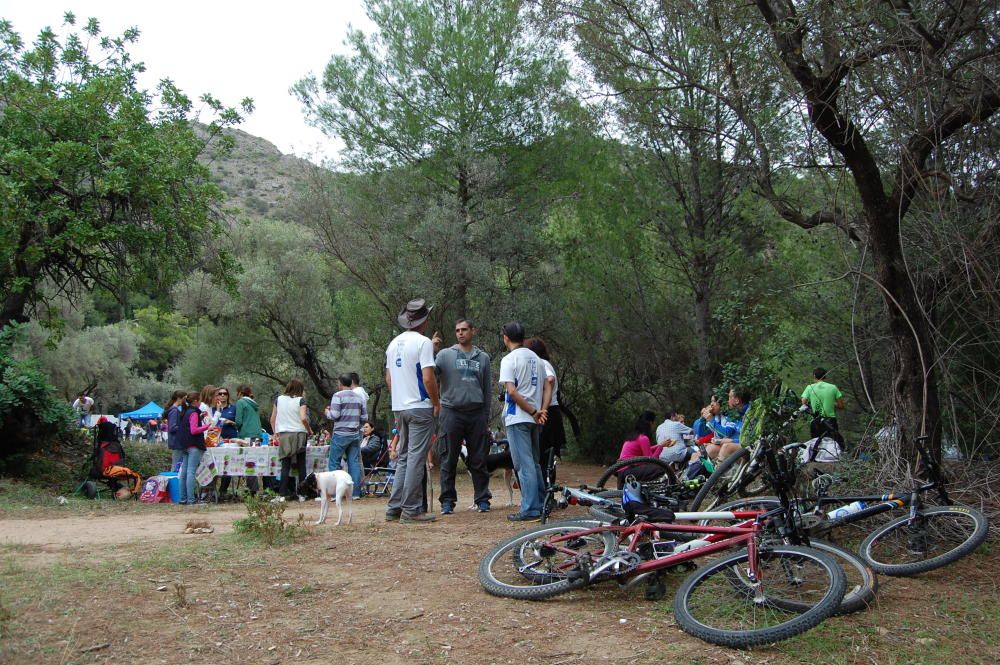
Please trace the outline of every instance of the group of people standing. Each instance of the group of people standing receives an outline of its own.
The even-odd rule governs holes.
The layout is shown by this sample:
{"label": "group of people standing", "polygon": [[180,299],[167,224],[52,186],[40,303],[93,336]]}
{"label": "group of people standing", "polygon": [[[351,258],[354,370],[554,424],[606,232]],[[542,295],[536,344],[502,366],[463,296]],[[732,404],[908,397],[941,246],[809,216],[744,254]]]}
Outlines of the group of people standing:
{"label": "group of people standing", "polygon": [[[493,387],[490,355],[473,344],[477,329],[468,318],[459,318],[455,325],[455,345],[442,349],[443,340],[437,333],[432,340],[424,335],[431,309],[422,298],[408,302],[396,319],[403,330],[386,348],[386,382],[389,387],[398,437],[390,444],[390,455],[397,459],[395,479],[385,514],[386,520],[413,523],[431,522],[437,518],[427,512],[424,491],[426,465],[435,431],[439,436],[441,455],[441,512],[445,515],[453,513],[457,504],[455,474],[463,443],[467,451],[466,465],[472,477],[475,506],[479,512],[489,512],[491,497],[487,461],[490,445],[487,427],[491,412]],[[499,378],[505,407],[503,413],[509,448],[522,493],[520,511],[507,516],[510,521],[530,521],[540,519],[546,484],[542,469],[542,429],[549,423],[548,449],[557,455],[565,438],[557,404],[558,381],[552,365],[527,345],[523,325],[512,321],[502,328],[503,342],[509,353],[501,360]],[[534,340],[537,349],[547,356],[542,340]]]}
{"label": "group of people standing", "polygon": [[[178,471],[180,490],[179,504],[193,504],[202,502],[199,496],[195,475],[207,446],[205,437],[210,428],[217,427],[221,439],[238,438],[250,441],[261,438],[263,434],[260,417],[260,408],[254,397],[252,385],[242,384],[237,389],[236,400],[232,401],[228,388],[208,385],[199,392],[174,391],[162,416],[167,423],[167,444],[172,453],[172,468]],[[230,478],[224,476],[219,492],[227,492]],[[255,478],[248,478],[248,487],[254,492],[257,488]]]}

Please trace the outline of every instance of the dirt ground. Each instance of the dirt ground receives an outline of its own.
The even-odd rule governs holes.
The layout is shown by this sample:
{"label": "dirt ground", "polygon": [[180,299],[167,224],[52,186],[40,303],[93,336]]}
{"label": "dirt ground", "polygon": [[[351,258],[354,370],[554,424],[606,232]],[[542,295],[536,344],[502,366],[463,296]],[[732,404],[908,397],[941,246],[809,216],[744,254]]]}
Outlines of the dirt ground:
{"label": "dirt ground", "polygon": [[[936,663],[953,661],[993,663],[1000,661],[1000,618],[996,555],[987,549],[941,571],[910,579],[882,578],[878,605],[865,613],[832,619],[809,633],[771,647],[745,652],[713,647],[682,633],[672,618],[669,606],[680,576],[668,581],[668,601],[647,603],[641,589],[622,590],[610,583],[537,603],[489,597],[478,584],[477,566],[484,551],[521,528],[506,522],[506,490],[494,491],[494,511],[483,515],[469,510],[470,486],[464,479],[459,488],[461,510],[430,525],[405,525],[383,522],[385,499],[365,499],[355,504],[354,524],[334,527],[331,520],[298,542],[272,549],[248,544],[231,534],[233,520],[246,515],[242,506],[199,507],[143,506],[133,510],[62,515],[54,510],[26,511],[0,520],[0,664],[73,663],[371,663],[659,663],[673,661],[715,663]],[[560,479],[570,483],[594,482],[600,471],[595,467],[562,465]],[[289,504],[285,518],[316,520],[318,503]],[[189,519],[206,519],[216,531],[206,535],[183,535]],[[571,508],[558,517],[583,514]]]}

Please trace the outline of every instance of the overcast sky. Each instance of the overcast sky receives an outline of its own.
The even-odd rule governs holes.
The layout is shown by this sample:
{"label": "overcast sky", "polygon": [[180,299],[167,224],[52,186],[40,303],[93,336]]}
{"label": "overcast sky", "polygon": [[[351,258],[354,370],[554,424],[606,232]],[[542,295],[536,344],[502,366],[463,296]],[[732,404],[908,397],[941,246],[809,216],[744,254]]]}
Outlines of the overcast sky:
{"label": "overcast sky", "polygon": [[61,34],[64,11],[75,12],[79,28],[89,16],[99,18],[104,35],[119,35],[123,29],[136,25],[142,34],[130,50],[135,59],[147,64],[146,87],[152,89],[161,78],[169,77],[193,99],[208,91],[228,105],[236,105],[244,96],[253,98],[257,109],[241,128],[273,143],[283,152],[319,160],[336,155],[336,143],[305,123],[299,104],[287,91],[296,80],[309,73],[321,74],[332,53],[345,52],[343,42],[349,24],[370,33],[372,28],[363,10],[361,0],[334,0],[323,3],[288,0],[270,2],[219,0],[175,0],[169,3],[110,0],[0,0],[0,16],[13,22],[15,30],[29,44],[46,24]]}

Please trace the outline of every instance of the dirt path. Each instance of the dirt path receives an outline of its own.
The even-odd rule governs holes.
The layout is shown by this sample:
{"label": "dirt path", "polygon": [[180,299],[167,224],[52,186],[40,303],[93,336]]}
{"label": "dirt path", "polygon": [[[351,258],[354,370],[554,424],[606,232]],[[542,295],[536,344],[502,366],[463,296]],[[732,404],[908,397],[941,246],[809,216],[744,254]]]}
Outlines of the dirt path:
{"label": "dirt path", "polygon": [[[775,646],[744,653],[708,645],[678,630],[669,605],[681,576],[668,578],[668,601],[646,602],[642,590],[603,584],[538,603],[489,597],[479,586],[477,568],[484,551],[521,528],[506,521],[507,506],[498,505],[487,515],[464,509],[427,526],[383,522],[384,498],[358,501],[353,525],[311,527],[312,536],[298,543],[269,550],[221,537],[245,511],[235,507],[184,508],[152,505],[121,514],[0,520],[0,639],[0,662],[14,664],[120,663],[138,658],[167,665],[195,663],[360,663],[579,664],[692,662],[732,665],[802,663],[941,663],[962,652],[969,662],[998,662],[997,559],[988,553],[969,558],[940,572],[913,579],[883,578],[878,606],[864,613],[832,619],[811,632]],[[594,482],[595,467],[560,466],[561,479],[571,483]],[[205,519],[217,530],[212,535],[186,536],[181,533],[188,519]],[[288,505],[286,518],[316,520],[317,503]],[[3,639],[3,611],[13,617]],[[459,485],[460,501],[468,500],[469,486]],[[559,517],[583,514],[573,507]]]}

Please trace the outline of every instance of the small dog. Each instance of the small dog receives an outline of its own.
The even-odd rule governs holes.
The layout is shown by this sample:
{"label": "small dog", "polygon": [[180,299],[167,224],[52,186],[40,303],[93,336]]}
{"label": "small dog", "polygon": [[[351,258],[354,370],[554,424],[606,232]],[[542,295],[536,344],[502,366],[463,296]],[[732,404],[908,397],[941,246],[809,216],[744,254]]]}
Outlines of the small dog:
{"label": "small dog", "polygon": [[348,503],[348,509],[349,515],[348,524],[352,524],[353,514],[353,497],[354,483],[349,473],[342,470],[336,470],[311,474],[307,477],[301,486],[303,490],[313,489],[318,493],[321,501],[320,517],[315,525],[323,524],[326,520],[331,497],[335,499],[338,511],[338,519],[335,526],[340,525],[342,520],[342,502],[345,498]]}

